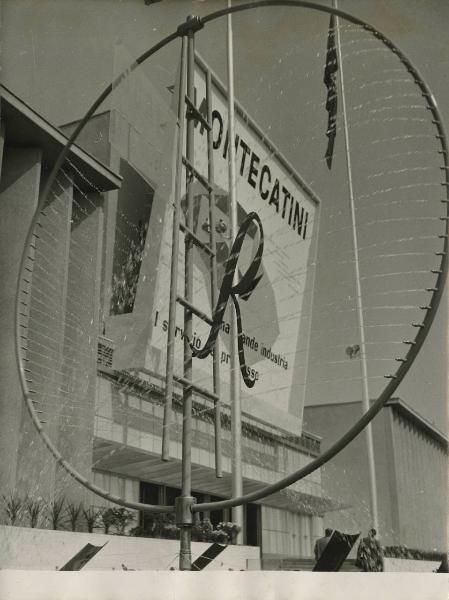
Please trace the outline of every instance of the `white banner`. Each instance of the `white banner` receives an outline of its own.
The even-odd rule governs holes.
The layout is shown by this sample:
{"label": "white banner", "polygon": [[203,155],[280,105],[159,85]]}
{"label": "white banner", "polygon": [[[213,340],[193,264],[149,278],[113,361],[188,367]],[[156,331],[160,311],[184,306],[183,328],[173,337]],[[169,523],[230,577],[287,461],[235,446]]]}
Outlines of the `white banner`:
{"label": "white banner", "polygon": [[[246,388],[242,380],[242,397],[267,401],[278,410],[289,411],[294,403],[297,417],[302,414],[309,331],[310,305],[305,312],[306,282],[317,206],[298,176],[245,113],[239,109],[236,113],[235,131],[238,216],[239,225],[249,212],[256,212],[262,221],[265,245],[259,274],[263,276],[248,301],[240,300],[246,362],[256,380],[254,387]],[[232,241],[229,233],[227,100],[220,82],[213,77],[213,132],[216,199],[218,281],[219,287],[224,273],[224,266]],[[165,375],[171,249],[172,245],[172,197],[167,206],[153,311],[151,343],[148,349],[146,367]],[[194,304],[208,315],[212,314],[210,286],[210,260],[205,251],[194,248]],[[209,241],[209,204],[207,192],[197,180],[194,186],[194,233],[205,242]],[[229,336],[230,310],[234,310],[230,299],[220,334],[220,358],[222,388],[225,402],[229,396]],[[199,120],[195,126],[195,146],[194,166],[207,178],[207,131]],[[259,236],[255,225],[246,237],[238,262],[239,278],[245,273],[259,244]],[[205,359],[194,358],[194,383],[212,390],[212,360],[210,356]],[[178,306],[176,328],[175,373],[182,375],[183,355],[183,308]],[[206,117],[205,78],[203,68],[197,66],[195,78],[195,104]],[[195,316],[192,343],[198,348],[203,347],[211,328]],[[180,244],[178,293],[184,297],[184,243]],[[183,213],[180,220],[185,221],[185,197],[183,197]]]}

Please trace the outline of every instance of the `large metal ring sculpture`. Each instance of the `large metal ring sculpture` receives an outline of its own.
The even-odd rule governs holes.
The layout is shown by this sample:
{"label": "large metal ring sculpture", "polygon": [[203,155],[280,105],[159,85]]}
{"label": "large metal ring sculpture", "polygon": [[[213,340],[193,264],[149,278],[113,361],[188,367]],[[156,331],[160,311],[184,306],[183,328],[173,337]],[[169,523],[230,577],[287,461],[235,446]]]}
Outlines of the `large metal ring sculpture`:
{"label": "large metal ring sculpture", "polygon": [[[33,231],[39,211],[45,203],[57,174],[67,158],[70,149],[87,123],[101,104],[126,77],[130,73],[172,41],[202,29],[205,25],[228,14],[241,12],[256,8],[275,6],[289,6],[309,9],[334,15],[361,27],[373,35],[398,57],[411,75],[427,102],[438,133],[437,137],[441,146],[441,154],[444,161],[446,194],[449,200],[449,167],[447,142],[441,117],[432,94],[420,74],[401,50],[389,39],[374,27],[344,11],[300,0],[262,0],[218,11],[201,18],[190,18],[173,32],[143,54],[124,72],[107,87],[92,105],[77,126],[57,160],[48,179],[26,241],[17,292],[19,296]],[[434,271],[437,275],[430,302],[426,309],[423,321],[417,329],[416,337],[409,342],[410,348],[383,391],[365,414],[335,443],[321,455],[302,468],[273,484],[267,485],[258,491],[222,501],[202,503],[190,506],[193,512],[215,510],[232,507],[259,500],[284,488],[300,480],[325,464],[344,448],[372,421],[395,391],[409,369],[420,350],[428,333],[441,299],[448,267],[447,249],[448,243],[445,235],[443,251],[439,268]],[[43,429],[29,389],[20,347],[21,331],[19,308],[17,308],[16,323],[16,349],[22,387],[27,407],[35,427],[58,464],[62,467],[78,482],[96,494],[110,501],[129,508],[160,513],[174,511],[174,507],[147,504],[127,501],[98,487],[81,475],[61,454],[51,439]],[[447,216],[441,218],[447,221]]]}

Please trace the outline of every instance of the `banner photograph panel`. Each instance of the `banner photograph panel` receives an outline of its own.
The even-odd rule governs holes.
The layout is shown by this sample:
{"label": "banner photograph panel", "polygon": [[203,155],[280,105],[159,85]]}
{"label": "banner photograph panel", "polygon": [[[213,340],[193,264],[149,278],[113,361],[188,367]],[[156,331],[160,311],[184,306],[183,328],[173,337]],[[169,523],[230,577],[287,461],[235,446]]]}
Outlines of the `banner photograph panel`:
{"label": "banner photograph panel", "polygon": [[[242,385],[242,396],[268,402],[278,410],[288,411],[292,396],[302,409],[308,340],[307,322],[309,315],[304,303],[311,245],[315,224],[316,202],[305,191],[299,178],[279,156],[246,114],[238,111],[236,121],[236,189],[238,226],[253,211],[259,216],[263,227],[264,251],[258,274],[262,277],[247,300],[239,300],[242,321],[245,362],[255,383],[251,390]],[[220,288],[231,246],[228,185],[228,148],[227,98],[219,82],[214,77],[212,97],[212,126],[216,214],[218,287]],[[165,353],[168,312],[167,306],[169,275],[159,270],[151,348]],[[194,304],[208,315],[212,314],[210,283],[210,260],[206,252],[194,247]],[[208,193],[200,181],[195,181],[194,188],[193,232],[206,245],[209,241],[209,204]],[[229,398],[230,342],[230,327],[232,304],[229,298],[220,332],[220,359],[224,398]],[[238,280],[248,269],[260,244],[260,233],[253,222],[244,239],[237,263]],[[195,169],[206,179],[208,174],[207,149],[207,131],[199,119],[195,124]],[[205,72],[198,64],[195,79],[195,103],[203,116],[207,116]],[[195,382],[210,389],[212,384],[212,366],[210,357],[204,360],[194,360]],[[193,345],[197,348],[203,347],[211,327],[195,317]],[[176,353],[177,368],[182,369],[183,312],[178,306],[175,338],[179,341]],[[171,222],[166,218],[164,234],[166,252],[170,251],[171,235]],[[183,196],[181,220],[185,219],[186,200]],[[179,259],[179,267],[182,274],[184,262],[182,248]],[[164,257],[164,264],[168,264],[169,255]],[[177,292],[182,296],[182,282]],[[164,367],[163,358],[159,364]]]}

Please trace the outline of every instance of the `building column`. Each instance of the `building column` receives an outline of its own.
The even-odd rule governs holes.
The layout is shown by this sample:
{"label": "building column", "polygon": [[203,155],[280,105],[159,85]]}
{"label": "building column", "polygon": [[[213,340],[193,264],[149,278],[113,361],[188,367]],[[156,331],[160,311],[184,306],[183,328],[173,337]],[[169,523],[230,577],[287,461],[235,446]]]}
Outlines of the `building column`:
{"label": "building column", "polygon": [[41,171],[41,150],[34,148],[8,148],[5,144],[4,148],[0,187],[0,274],[1,278],[0,295],[0,416],[0,455],[4,463],[0,473],[0,490],[6,494],[15,489],[17,474],[17,460],[22,412],[24,405],[22,388],[20,383],[15,348],[15,319],[16,291],[21,260],[26,237],[37,206]]}
{"label": "building column", "polygon": [[[66,312],[71,318],[66,320],[63,356],[63,382],[64,396],[59,427],[59,445],[74,468],[86,478],[91,479],[95,417],[98,336],[100,331],[100,306],[101,260],[103,233],[103,198],[99,195],[85,195],[77,192],[74,196],[69,257]],[[58,487],[65,489],[65,494],[74,502],[83,501],[87,493],[65,473],[58,472]]]}
{"label": "building column", "polygon": [[[66,177],[59,177],[54,183],[45,205],[39,216],[38,237],[34,240],[33,258],[28,309],[28,333],[26,357],[33,388],[44,430],[54,444],[59,448],[59,423],[63,402],[61,397],[62,379],[62,361],[66,312],[68,261],[72,207],[73,187],[71,179]],[[59,493],[55,488],[56,463],[53,456],[44,445],[30,418],[27,408],[23,405],[20,442],[18,453],[18,486],[25,492],[50,500]]]}

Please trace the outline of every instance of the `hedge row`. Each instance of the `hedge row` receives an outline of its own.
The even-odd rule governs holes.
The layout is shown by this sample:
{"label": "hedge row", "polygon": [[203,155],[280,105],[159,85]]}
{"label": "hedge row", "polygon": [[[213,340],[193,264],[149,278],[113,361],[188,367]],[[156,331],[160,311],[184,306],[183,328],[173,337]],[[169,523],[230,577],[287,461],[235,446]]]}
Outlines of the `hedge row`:
{"label": "hedge row", "polygon": [[418,560],[441,561],[444,557],[444,553],[436,551],[427,551],[413,548],[409,548],[405,546],[387,546],[383,548],[384,557],[391,558],[397,558]]}

